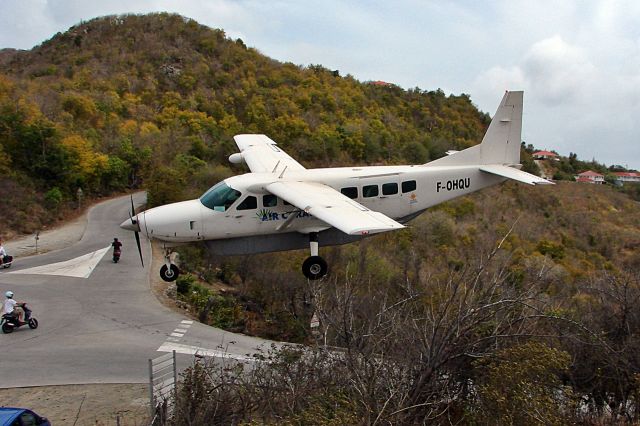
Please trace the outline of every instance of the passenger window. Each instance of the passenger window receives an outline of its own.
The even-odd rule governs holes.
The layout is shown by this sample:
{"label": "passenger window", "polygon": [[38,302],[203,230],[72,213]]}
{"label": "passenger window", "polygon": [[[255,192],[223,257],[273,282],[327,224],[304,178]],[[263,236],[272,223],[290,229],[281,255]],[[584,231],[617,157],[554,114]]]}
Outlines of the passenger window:
{"label": "passenger window", "polygon": [[367,198],[372,197],[378,196],[379,194],[379,190],[377,185],[365,185],[367,186],[363,186],[363,197]]}
{"label": "passenger window", "polygon": [[416,181],[414,180],[410,180],[412,181],[406,181],[402,182],[402,193],[404,193],[411,192],[416,190]]}
{"label": "passenger window", "polygon": [[245,210],[256,209],[257,207],[257,198],[253,196],[248,196],[237,206],[237,210]]}
{"label": "passenger window", "polygon": [[277,198],[274,194],[263,195],[263,207],[273,207],[277,206]]}
{"label": "passenger window", "polygon": [[382,185],[382,191],[383,195],[390,195],[397,194],[398,192],[398,184],[396,183],[387,183]]}
{"label": "passenger window", "polygon": [[357,198],[358,194],[357,187],[347,187],[341,189],[341,193],[351,199],[353,199]]}

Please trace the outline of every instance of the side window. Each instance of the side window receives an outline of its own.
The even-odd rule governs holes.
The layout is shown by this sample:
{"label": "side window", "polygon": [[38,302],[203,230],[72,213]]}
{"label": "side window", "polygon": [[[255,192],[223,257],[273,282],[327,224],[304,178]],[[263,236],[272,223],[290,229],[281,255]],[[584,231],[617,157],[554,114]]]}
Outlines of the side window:
{"label": "side window", "polygon": [[416,190],[416,181],[414,180],[410,180],[412,181],[406,181],[402,182],[402,193],[404,193],[411,192]]}
{"label": "side window", "polygon": [[26,412],[22,414],[19,418],[21,422],[21,426],[35,426],[37,425],[35,416],[32,413]]}
{"label": "side window", "polygon": [[346,196],[352,199],[353,199],[357,198],[358,194],[357,187],[347,187],[341,189],[341,193]]}
{"label": "side window", "polygon": [[245,210],[256,209],[257,207],[257,201],[256,197],[252,196],[248,196],[237,206],[237,210]]}
{"label": "side window", "polygon": [[201,203],[205,206],[215,211],[219,211],[224,212],[241,196],[240,192],[231,188],[222,181],[211,188],[204,194],[200,198]]}
{"label": "side window", "polygon": [[263,207],[273,207],[277,206],[277,198],[274,194],[263,195]]}
{"label": "side window", "polygon": [[377,185],[365,185],[367,186],[363,186],[363,197],[367,198],[371,197],[375,197],[379,195],[379,189]]}
{"label": "side window", "polygon": [[396,183],[386,183],[382,185],[382,191],[383,195],[393,195],[398,193],[398,184]]}

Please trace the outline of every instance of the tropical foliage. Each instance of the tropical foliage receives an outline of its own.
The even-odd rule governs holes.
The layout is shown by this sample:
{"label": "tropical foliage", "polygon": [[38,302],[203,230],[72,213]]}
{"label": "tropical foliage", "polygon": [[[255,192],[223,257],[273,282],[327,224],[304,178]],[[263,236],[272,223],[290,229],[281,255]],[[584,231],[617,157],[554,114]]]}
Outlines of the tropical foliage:
{"label": "tropical foliage", "polygon": [[489,118],[474,107],[467,95],[447,96],[441,91],[405,90],[392,85],[380,86],[363,83],[317,65],[302,66],[274,61],[238,40],[229,40],[223,31],[212,29],[180,16],[161,13],[143,16],[127,15],[94,19],[61,32],[30,51],[0,51],[0,143],[2,183],[13,194],[30,194],[23,203],[12,203],[18,217],[22,213],[37,214],[32,221],[11,220],[7,229],[25,233],[56,217],[40,209],[43,204],[42,194],[56,186],[67,201],[74,201],[79,187],[90,197],[134,187],[147,188],[151,205],[195,196],[229,173],[227,157],[236,150],[232,138],[237,133],[266,133],[307,166],[411,162],[420,163],[444,155],[445,150],[465,148],[479,142]]}
{"label": "tropical foliage", "polygon": [[[640,217],[637,203],[638,187],[626,186],[619,192],[610,187],[562,182],[552,187],[532,188],[510,182],[430,209],[402,231],[371,237],[357,244],[321,249],[332,270],[322,282],[308,283],[298,271],[307,251],[223,258],[209,255],[200,245],[181,249],[182,268],[188,272],[177,283],[176,298],[204,323],[235,331],[303,344],[292,347],[275,347],[250,363],[196,364],[185,373],[171,421],[176,424],[573,424],[633,423],[640,421],[640,315]],[[490,119],[464,95],[364,83],[318,65],[303,66],[277,62],[218,31],[173,14],[109,16],[77,25],[29,51],[0,50],[0,169],[2,234],[34,231],[60,217],[79,201],[79,188],[86,198],[137,188],[147,189],[150,206],[196,196],[221,179],[245,169],[231,169],[226,157],[236,150],[231,137],[239,133],[266,133],[308,167],[363,164],[421,163],[479,142]],[[598,162],[580,162],[573,153],[554,167],[555,178],[569,180],[583,168],[607,172]],[[538,172],[530,144],[521,151],[525,171]],[[319,327],[309,327],[314,313]]]}

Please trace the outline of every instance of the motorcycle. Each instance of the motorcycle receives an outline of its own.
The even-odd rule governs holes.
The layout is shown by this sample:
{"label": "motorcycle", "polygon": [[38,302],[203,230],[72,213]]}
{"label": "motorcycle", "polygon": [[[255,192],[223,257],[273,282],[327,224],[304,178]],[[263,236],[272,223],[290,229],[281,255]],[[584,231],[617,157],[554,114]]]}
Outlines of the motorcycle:
{"label": "motorcycle", "polygon": [[13,257],[9,255],[7,255],[2,258],[2,264],[0,264],[0,267],[4,269],[8,268],[11,266],[13,259]]}
{"label": "motorcycle", "polygon": [[121,250],[118,248],[119,249],[114,249],[113,254],[113,261],[114,263],[118,263],[121,254]]}
{"label": "motorcycle", "polygon": [[27,307],[26,302],[20,305],[24,312],[24,322],[19,321],[18,317],[14,313],[8,314],[4,314],[0,320],[1,327],[3,332],[7,334],[13,332],[15,329],[25,325],[27,325],[32,329],[36,329],[38,326],[38,320],[31,316],[32,311]]}

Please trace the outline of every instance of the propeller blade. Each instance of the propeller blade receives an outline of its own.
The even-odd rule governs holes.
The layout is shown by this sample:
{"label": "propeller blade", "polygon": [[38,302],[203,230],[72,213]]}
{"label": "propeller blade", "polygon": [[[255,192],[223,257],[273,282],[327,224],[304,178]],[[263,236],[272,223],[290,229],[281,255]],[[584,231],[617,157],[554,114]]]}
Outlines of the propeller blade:
{"label": "propeller blade", "polygon": [[[133,224],[136,224],[137,222],[137,217],[135,213],[135,209],[133,201],[133,197],[131,193],[131,199],[130,197],[131,203],[131,210],[130,217]],[[136,220],[133,219],[136,218]]]}
{"label": "propeller blade", "polygon": [[140,229],[135,211],[132,193],[130,198],[131,202],[131,211],[130,216],[131,224],[135,226],[134,229],[134,233],[139,254],[142,266],[144,267],[144,263],[142,254],[141,245],[139,234]]}
{"label": "propeller blade", "polygon": [[139,253],[141,262],[143,267],[144,267],[144,265],[141,247],[140,239],[139,234],[138,232],[134,232],[135,237],[137,246]]}

